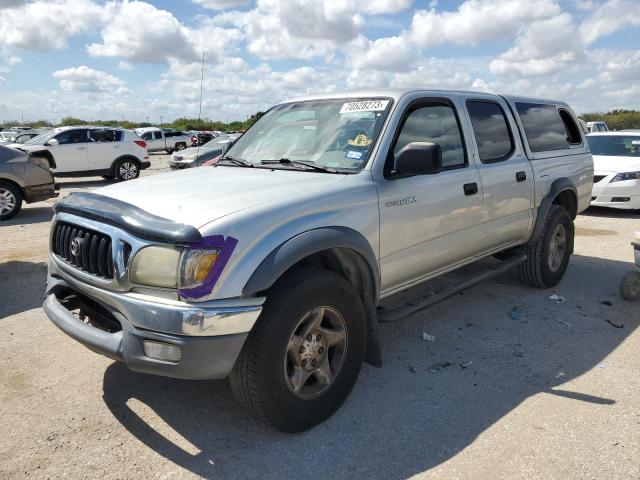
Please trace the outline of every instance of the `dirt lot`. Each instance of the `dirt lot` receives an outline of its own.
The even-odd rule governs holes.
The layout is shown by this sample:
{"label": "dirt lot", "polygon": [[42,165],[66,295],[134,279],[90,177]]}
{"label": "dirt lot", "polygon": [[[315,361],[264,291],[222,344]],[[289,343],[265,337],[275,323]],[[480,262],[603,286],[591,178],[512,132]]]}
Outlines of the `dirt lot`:
{"label": "dirt lot", "polygon": [[[592,209],[577,218],[576,250],[566,277],[556,290],[533,290],[520,285],[511,273],[488,282],[399,323],[382,325],[384,365],[381,369],[365,366],[354,392],[343,408],[329,421],[302,435],[283,435],[255,422],[238,407],[225,382],[189,382],[141,375],[96,354],[67,337],[48,321],[41,309],[46,272],[47,241],[52,201],[26,207],[23,213],[0,228],[0,478],[274,478],[281,477],[312,478],[559,478],[640,478],[640,303],[625,302],[618,295],[618,282],[625,271],[632,269],[631,232],[640,227],[640,215]],[[62,180],[62,192],[95,188],[105,183],[96,179]],[[156,155],[146,175],[166,170],[167,157]],[[554,292],[567,298],[559,305],[548,299]],[[429,291],[425,285],[415,295]]]}

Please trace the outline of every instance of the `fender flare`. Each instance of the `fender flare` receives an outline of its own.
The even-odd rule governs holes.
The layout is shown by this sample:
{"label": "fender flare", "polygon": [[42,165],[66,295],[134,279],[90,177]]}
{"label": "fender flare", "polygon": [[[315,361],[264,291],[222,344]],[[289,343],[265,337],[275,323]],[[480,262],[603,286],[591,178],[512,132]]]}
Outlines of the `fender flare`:
{"label": "fender flare", "polygon": [[301,260],[315,253],[333,248],[344,248],[353,250],[364,258],[369,268],[371,277],[374,287],[374,293],[373,297],[377,303],[380,280],[379,269],[377,259],[369,243],[364,236],[355,230],[345,227],[332,226],[334,227],[323,227],[303,232],[289,239],[273,250],[261,263],[248,280],[243,289],[243,295],[250,296],[258,292],[266,290],[272,286],[288,269]]}
{"label": "fender flare", "polygon": [[365,361],[373,366],[380,367],[382,363],[381,342],[376,310],[379,295],[380,277],[378,261],[369,243],[362,234],[350,228],[334,226],[314,229],[299,234],[291,238],[276,248],[265,258],[254,272],[245,285],[242,292],[244,296],[251,296],[268,289],[290,268],[303,259],[318,252],[335,248],[341,248],[350,250],[356,253],[360,258],[357,263],[366,265],[369,271],[362,273],[369,276],[371,287],[365,288],[363,301],[367,320],[367,344]]}
{"label": "fender flare", "polygon": [[574,194],[577,202],[578,196],[577,189],[572,181],[566,177],[562,177],[557,179],[552,183],[549,191],[545,197],[543,198],[539,207],[533,231],[531,237],[530,242],[535,242],[542,233],[547,216],[555,198],[563,191],[570,191]]}

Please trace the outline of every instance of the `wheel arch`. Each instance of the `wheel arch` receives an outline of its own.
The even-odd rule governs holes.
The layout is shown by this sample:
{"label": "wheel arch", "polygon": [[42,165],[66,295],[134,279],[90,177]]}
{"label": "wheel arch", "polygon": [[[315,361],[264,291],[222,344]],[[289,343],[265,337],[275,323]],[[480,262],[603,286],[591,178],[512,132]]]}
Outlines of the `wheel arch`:
{"label": "wheel arch", "polygon": [[23,197],[25,196],[25,192],[24,188],[25,186],[18,183],[18,178],[16,177],[9,177],[2,175],[4,176],[0,176],[0,183],[6,183],[11,185],[17,188]]}
{"label": "wheel arch", "polygon": [[369,243],[363,235],[349,227],[323,227],[301,233],[283,243],[272,251],[261,263],[244,286],[242,295],[249,296],[259,294],[267,290],[276,283],[279,279],[293,268],[308,266],[330,270],[344,277],[359,293],[366,311],[367,321],[367,352],[365,360],[375,366],[381,366],[381,352],[376,308],[379,292],[380,277],[377,259]]}
{"label": "wheel arch", "polygon": [[549,192],[543,199],[539,207],[533,232],[531,236],[530,242],[535,241],[541,234],[544,228],[546,218],[552,205],[560,205],[566,208],[572,219],[576,219],[578,206],[578,196],[577,189],[572,181],[568,177],[563,177],[555,180],[551,185]]}

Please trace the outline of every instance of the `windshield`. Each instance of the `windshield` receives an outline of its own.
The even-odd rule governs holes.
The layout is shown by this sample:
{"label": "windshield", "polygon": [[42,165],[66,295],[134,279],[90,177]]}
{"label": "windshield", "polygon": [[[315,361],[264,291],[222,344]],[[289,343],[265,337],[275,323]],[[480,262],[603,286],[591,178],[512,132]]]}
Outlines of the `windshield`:
{"label": "windshield", "polygon": [[49,131],[36,136],[24,142],[24,144],[32,144],[41,145],[45,143],[59,132],[55,131]]}
{"label": "windshield", "polygon": [[640,157],[640,136],[605,135],[599,135],[595,136],[586,136],[592,154],[602,156],[619,156]]}
{"label": "windshield", "polygon": [[[286,159],[293,162],[300,161],[346,173],[353,173],[362,169],[375,142],[391,104],[390,99],[380,98],[371,99],[342,99],[320,100],[285,104],[273,108],[258,120],[246,133],[242,135],[228,152],[226,156],[257,166],[266,161],[275,161]],[[291,168],[291,164],[283,164],[283,168]]]}

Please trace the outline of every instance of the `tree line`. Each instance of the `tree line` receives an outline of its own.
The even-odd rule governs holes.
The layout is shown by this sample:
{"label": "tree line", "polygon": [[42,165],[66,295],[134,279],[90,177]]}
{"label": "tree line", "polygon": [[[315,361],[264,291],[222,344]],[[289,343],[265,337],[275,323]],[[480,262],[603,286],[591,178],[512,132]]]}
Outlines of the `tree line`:
{"label": "tree line", "polygon": [[264,114],[264,112],[256,112],[244,121],[235,121],[227,123],[220,121],[215,121],[192,118],[178,118],[170,122],[165,122],[161,124],[155,124],[147,122],[136,122],[125,120],[95,120],[89,121],[70,116],[62,118],[60,122],[55,125],[46,120],[40,120],[33,122],[6,121],[1,124],[1,128],[8,128],[16,126],[29,126],[33,128],[49,128],[63,126],[88,125],[96,125],[114,127],[120,127],[128,129],[142,128],[155,126],[163,128],[170,128],[176,130],[198,130],[221,131],[241,131],[245,130]]}
{"label": "tree line", "polygon": [[[23,124],[35,128],[78,125],[99,125],[132,129],[153,126],[178,130],[205,130],[228,131],[244,131],[265,113],[257,112],[244,121],[234,121],[229,123],[192,118],[178,118],[172,122],[159,125],[145,122],[138,122],[115,120],[100,120],[88,121],[69,116],[62,119],[60,123],[54,125],[46,119]],[[640,129],[640,111],[621,109],[605,112],[584,113],[578,117],[587,122],[594,121],[605,121],[611,130],[634,129]],[[2,128],[9,128],[15,126],[24,125],[17,121],[7,121],[2,124]]]}

